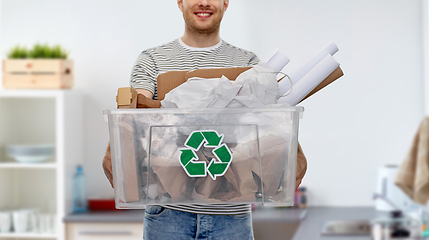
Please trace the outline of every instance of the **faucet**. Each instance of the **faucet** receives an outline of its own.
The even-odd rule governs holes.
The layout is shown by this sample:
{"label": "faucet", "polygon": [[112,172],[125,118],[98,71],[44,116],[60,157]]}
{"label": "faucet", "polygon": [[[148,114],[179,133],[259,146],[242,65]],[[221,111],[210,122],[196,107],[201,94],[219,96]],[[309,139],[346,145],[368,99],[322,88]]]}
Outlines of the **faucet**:
{"label": "faucet", "polygon": [[393,203],[383,195],[382,195],[378,193],[373,193],[373,200],[376,200],[378,198],[386,202],[391,206],[397,210],[397,211],[401,211],[402,213],[402,210]]}

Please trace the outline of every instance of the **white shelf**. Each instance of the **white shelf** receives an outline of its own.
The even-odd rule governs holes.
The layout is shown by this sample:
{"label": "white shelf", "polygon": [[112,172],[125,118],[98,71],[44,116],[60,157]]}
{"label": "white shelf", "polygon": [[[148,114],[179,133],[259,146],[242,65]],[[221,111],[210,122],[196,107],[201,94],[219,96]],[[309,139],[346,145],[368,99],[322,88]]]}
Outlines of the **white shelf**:
{"label": "white shelf", "polygon": [[8,98],[12,97],[23,98],[40,98],[53,97],[57,97],[62,95],[66,92],[71,91],[69,90],[40,90],[14,89],[10,90],[0,89],[0,98],[4,98],[4,97]]}
{"label": "white shelf", "polygon": [[56,239],[58,235],[54,234],[48,234],[30,233],[15,233],[11,232],[13,233],[0,233],[0,239],[6,238],[10,239],[11,238],[16,238],[33,239]]}
{"label": "white shelf", "polygon": [[56,163],[36,163],[30,164],[24,163],[6,162],[0,162],[0,169],[42,169],[54,169],[58,166],[57,165]]}
{"label": "white shelf", "polygon": [[[73,90],[8,90],[0,89],[0,209],[15,208],[36,208],[43,212],[56,212],[55,222],[57,227],[57,233],[53,234],[29,233],[0,233],[0,239],[16,239],[65,240],[65,225],[61,220],[72,210],[72,194],[71,187],[76,165],[83,162],[83,113],[84,107],[82,95],[79,91]],[[40,143],[50,143],[55,144],[55,155],[46,162],[29,164],[17,162],[7,156],[5,146],[9,144],[37,144]]]}

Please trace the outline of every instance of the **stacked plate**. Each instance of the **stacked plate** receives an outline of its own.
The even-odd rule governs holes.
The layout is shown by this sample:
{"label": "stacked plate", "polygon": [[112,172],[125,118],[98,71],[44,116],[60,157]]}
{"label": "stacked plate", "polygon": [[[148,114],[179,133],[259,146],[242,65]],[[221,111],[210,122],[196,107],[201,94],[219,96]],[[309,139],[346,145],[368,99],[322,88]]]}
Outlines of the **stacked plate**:
{"label": "stacked plate", "polygon": [[34,144],[32,145],[7,145],[7,154],[8,156],[13,158],[17,161],[23,163],[38,163],[43,162],[45,161],[55,153],[55,146],[52,144]]}

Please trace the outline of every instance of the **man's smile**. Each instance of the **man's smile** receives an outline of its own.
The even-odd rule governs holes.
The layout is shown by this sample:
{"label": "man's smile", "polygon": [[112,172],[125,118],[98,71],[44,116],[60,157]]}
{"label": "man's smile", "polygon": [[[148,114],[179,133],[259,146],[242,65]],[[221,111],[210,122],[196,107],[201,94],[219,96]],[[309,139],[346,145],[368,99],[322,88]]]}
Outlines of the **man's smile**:
{"label": "man's smile", "polygon": [[213,13],[209,12],[201,11],[193,13],[200,18],[206,18],[210,17]]}

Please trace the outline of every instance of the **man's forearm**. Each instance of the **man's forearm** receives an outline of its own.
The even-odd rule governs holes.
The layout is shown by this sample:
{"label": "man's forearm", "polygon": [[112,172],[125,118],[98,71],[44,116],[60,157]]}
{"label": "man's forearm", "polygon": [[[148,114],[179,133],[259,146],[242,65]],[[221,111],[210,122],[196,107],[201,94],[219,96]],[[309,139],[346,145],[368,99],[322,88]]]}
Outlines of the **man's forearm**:
{"label": "man's forearm", "polygon": [[300,144],[298,142],[297,158],[296,177],[296,188],[298,188],[306,172],[307,168],[307,161]]}

